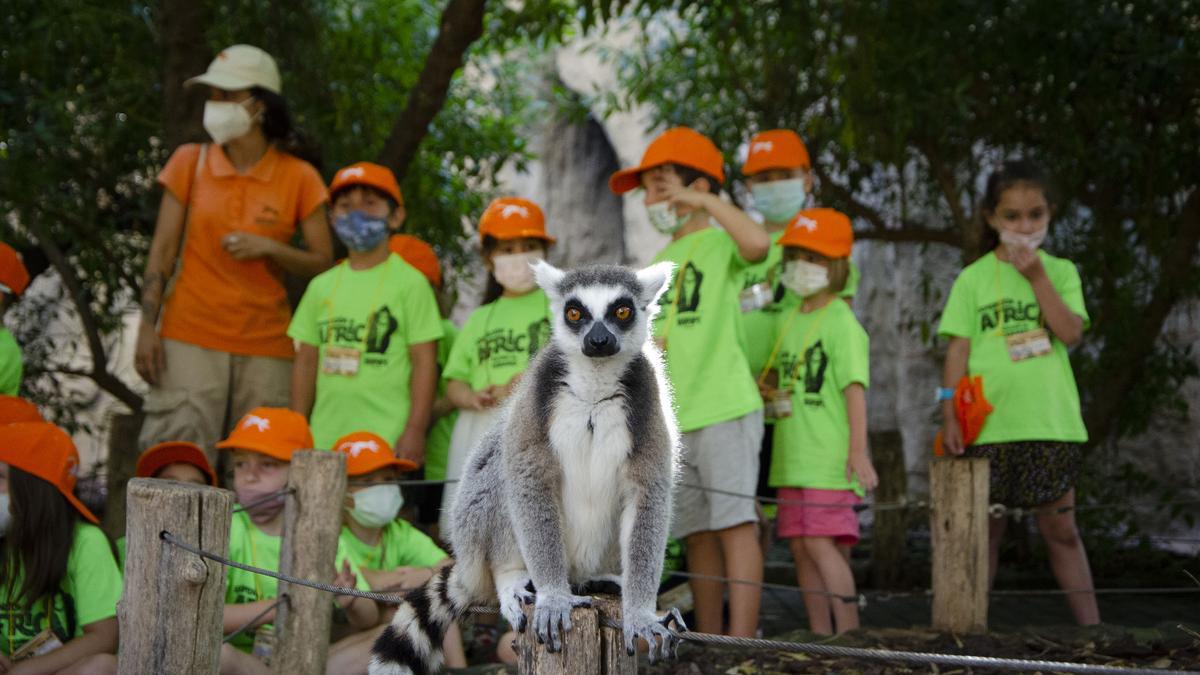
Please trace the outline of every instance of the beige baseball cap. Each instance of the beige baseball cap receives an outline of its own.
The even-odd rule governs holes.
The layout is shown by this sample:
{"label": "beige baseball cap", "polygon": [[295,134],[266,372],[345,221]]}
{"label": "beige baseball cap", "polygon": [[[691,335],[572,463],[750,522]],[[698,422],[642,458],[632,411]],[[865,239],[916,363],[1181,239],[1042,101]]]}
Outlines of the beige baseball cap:
{"label": "beige baseball cap", "polygon": [[258,86],[278,94],[281,93],[281,77],[275,61],[268,53],[257,47],[250,45],[241,44],[228,47],[217,54],[205,73],[187,80],[185,85],[203,84],[227,91],[243,90]]}

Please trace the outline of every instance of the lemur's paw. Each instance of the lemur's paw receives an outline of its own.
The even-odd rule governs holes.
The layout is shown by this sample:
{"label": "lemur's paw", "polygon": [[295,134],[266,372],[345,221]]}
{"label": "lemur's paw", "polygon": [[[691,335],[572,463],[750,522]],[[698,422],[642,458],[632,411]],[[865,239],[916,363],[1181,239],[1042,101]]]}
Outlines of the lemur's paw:
{"label": "lemur's paw", "polygon": [[[652,611],[634,612],[626,613],[623,628],[626,650],[629,655],[635,654],[637,638],[647,641],[649,662],[654,663],[660,658],[675,658],[680,640],[679,634],[688,630],[677,608],[670,608],[663,617],[658,617]],[[675,623],[674,630],[669,626]]]}
{"label": "lemur's paw", "polygon": [[563,632],[570,631],[572,627],[570,616],[572,609],[578,607],[590,607],[592,603],[591,597],[559,592],[555,593],[537,592],[534,614],[534,629],[539,643],[548,645],[548,652],[560,652],[562,647],[561,636]]}
{"label": "lemur's paw", "polygon": [[534,604],[536,596],[530,589],[532,581],[528,578],[524,578],[500,589],[498,593],[499,597],[501,614],[518,633],[523,633],[527,626],[527,619],[522,606]]}

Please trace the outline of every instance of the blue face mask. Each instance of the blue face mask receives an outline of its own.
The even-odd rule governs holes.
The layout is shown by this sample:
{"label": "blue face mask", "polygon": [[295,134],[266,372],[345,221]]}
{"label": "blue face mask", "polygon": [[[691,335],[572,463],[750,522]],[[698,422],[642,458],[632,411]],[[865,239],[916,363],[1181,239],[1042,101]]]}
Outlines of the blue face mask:
{"label": "blue face mask", "polygon": [[799,178],[754,184],[751,188],[755,209],[761,213],[766,221],[773,223],[787,223],[801,210],[805,207],[808,197],[804,179]]}
{"label": "blue face mask", "polygon": [[371,216],[356,210],[340,216],[335,219],[333,226],[338,237],[350,250],[358,252],[367,251],[374,248],[387,238],[388,232],[387,219]]}

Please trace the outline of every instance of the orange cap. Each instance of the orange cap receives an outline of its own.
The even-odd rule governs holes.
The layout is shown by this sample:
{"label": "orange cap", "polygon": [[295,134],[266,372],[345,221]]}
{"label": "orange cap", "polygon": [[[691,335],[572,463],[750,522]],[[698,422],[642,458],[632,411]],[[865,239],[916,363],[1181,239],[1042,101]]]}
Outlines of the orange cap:
{"label": "orange cap", "polygon": [[790,130],[778,129],[760,132],[751,138],[747,158],[741,169],[743,175],[751,175],[771,169],[782,169],[811,168],[809,153],[799,135]]}
{"label": "orange cap", "polygon": [[724,161],[721,152],[709,138],[687,127],[676,127],[667,130],[652,141],[644,153],[640,164],[636,167],[620,170],[611,176],[609,182],[610,190],[619,195],[641,186],[640,174],[648,169],[668,164],[675,164],[695,169],[715,178],[719,183],[723,183],[725,178],[723,166]]}
{"label": "orange cap", "polygon": [[254,409],[241,418],[227,439],[215,444],[218,449],[238,449],[258,452],[283,461],[290,461],[294,451],[313,448],[313,438],[307,422],[303,416],[289,409],[279,408],[260,407]]}
{"label": "orange cap", "polygon": [[338,439],[334,445],[334,451],[344,453],[347,457],[346,464],[348,476],[358,476],[367,474],[388,466],[395,466],[401,471],[411,471],[418,468],[417,464],[409,460],[397,458],[388,442],[380,436],[370,432],[362,431],[348,434]]}
{"label": "orange cap", "polygon": [[811,250],[830,258],[843,258],[850,255],[853,242],[853,233],[850,219],[844,214],[831,208],[814,208],[800,211],[789,224],[778,242],[783,247],[799,247]]}
{"label": "orange cap", "polygon": [[416,237],[405,234],[397,234],[390,237],[389,242],[389,249],[423,274],[429,281],[431,285],[438,289],[442,288],[442,273],[439,260],[433,247]]}
{"label": "orange cap", "polygon": [[74,494],[80,462],[77,450],[69,435],[55,425],[47,422],[22,422],[4,426],[0,442],[0,461],[29,473],[55,486],[64,497],[85,518],[95,524],[99,523],[97,518]]}
{"label": "orange cap", "polygon": [[29,282],[29,274],[15,249],[0,241],[0,292],[7,293],[18,296],[24,292]]}
{"label": "orange cap", "polygon": [[542,239],[551,244],[555,243],[556,239],[546,234],[543,212],[538,205],[531,201],[515,197],[501,197],[492,201],[482,215],[479,222],[479,233],[481,237],[490,236],[500,240],[507,240],[527,237]]}
{"label": "orange cap", "polygon": [[345,188],[358,185],[371,187],[379,190],[390,196],[400,205],[404,204],[400,188],[392,171],[381,165],[369,162],[359,162],[338,170],[329,187],[331,203],[336,193]]}
{"label": "orange cap", "polygon": [[32,403],[22,398],[6,395],[0,395],[0,425],[22,422],[40,422],[45,421],[37,407]]}
{"label": "orange cap", "polygon": [[135,476],[140,477],[152,478],[167,465],[175,463],[184,463],[192,465],[205,474],[210,485],[217,486],[216,475],[211,467],[205,454],[197,444],[185,441],[167,441],[155,445],[147,449],[139,458],[136,465]]}

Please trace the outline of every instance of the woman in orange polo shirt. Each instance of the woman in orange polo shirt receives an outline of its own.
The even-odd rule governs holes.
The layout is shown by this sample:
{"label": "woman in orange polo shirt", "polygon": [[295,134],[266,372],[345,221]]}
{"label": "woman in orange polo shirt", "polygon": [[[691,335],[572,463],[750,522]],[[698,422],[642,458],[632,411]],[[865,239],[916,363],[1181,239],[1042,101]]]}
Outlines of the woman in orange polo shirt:
{"label": "woman in orange polo shirt", "polygon": [[[293,345],[286,332],[291,312],[282,280],[284,272],[311,277],[331,265],[331,241],[324,207],[328,194],[315,167],[286,150],[295,135],[281,91],[279,72],[272,57],[257,47],[237,44],[219,53],[205,73],[186,83],[207,85],[211,93],[204,112],[204,126],[214,143],[181,145],[173,154],[157,179],[165,187],[143,282],[142,317],[134,365],[152,389],[146,399],[141,444],[143,448],[165,439],[194,441],[211,454],[213,446],[246,411],[258,406],[287,406]],[[298,224],[307,248],[290,245]]]}

